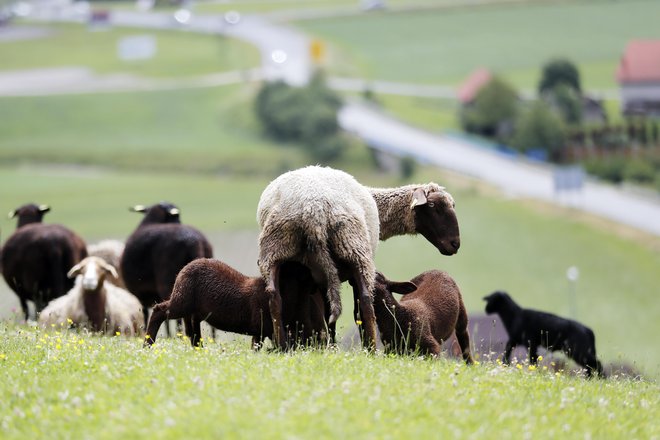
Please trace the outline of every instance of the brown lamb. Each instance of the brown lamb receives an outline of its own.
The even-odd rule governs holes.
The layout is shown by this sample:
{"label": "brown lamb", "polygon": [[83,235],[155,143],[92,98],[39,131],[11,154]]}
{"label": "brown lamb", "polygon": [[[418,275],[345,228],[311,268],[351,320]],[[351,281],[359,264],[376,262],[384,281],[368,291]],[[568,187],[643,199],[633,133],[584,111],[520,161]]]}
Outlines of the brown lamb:
{"label": "brown lamb", "polygon": [[[185,266],[178,275],[170,298],[154,306],[153,311],[148,323],[145,345],[152,345],[155,341],[157,333],[163,321],[167,319],[183,319],[187,334],[193,346],[198,345],[201,339],[200,322],[204,321],[220,330],[252,336],[253,348],[259,349],[264,338],[273,339],[273,324],[269,309],[269,301],[270,297],[266,291],[266,283],[262,277],[248,277],[217,259],[196,259]],[[327,336],[327,327],[325,321],[325,307],[321,293],[312,278],[310,271],[299,263],[288,263],[282,266],[280,282],[280,288],[283,293],[284,312],[283,319],[289,338],[294,338],[293,344],[299,343],[322,342]]]}
{"label": "brown lamb", "polygon": [[[418,275],[409,282],[396,282],[388,280],[382,273],[377,272],[374,294],[374,308],[382,340],[386,350],[401,354],[417,352],[437,356],[441,353],[442,343],[455,333],[464,359],[467,364],[474,363],[470,351],[470,339],[467,328],[468,318],[459,288],[453,279],[445,271],[431,270]],[[396,301],[391,292],[405,294],[400,302]]]}

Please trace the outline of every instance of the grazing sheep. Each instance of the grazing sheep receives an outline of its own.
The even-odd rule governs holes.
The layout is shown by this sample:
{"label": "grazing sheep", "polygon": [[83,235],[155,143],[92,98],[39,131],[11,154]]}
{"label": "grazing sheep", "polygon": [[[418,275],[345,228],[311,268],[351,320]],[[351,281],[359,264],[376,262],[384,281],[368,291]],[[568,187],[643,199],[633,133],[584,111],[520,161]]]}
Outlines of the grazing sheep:
{"label": "grazing sheep", "polygon": [[45,213],[51,210],[47,205],[26,204],[8,214],[10,218],[17,217],[17,229],[6,241],[0,255],[3,267],[3,275],[10,288],[17,294],[26,320],[29,318],[27,300],[34,302],[36,314],[40,313],[50,300],[64,295],[73,285],[73,280],[67,279],[67,270],[87,256],[86,245],[82,238],[69,229],[59,224],[45,224],[41,223]]}
{"label": "grazing sheep", "polygon": [[124,248],[124,243],[118,240],[105,239],[87,246],[87,251],[89,256],[97,256],[101,258],[116,269],[119,274],[118,278],[109,280],[120,287],[125,288],[125,284],[124,284],[120,269],[120,263]]}
{"label": "grazing sheep", "polygon": [[132,294],[108,281],[108,277],[117,279],[118,275],[114,267],[105,262],[102,258],[95,256],[89,256],[73,267],[68,274],[68,278],[76,278],[75,285],[67,294],[52,301],[42,312],[39,318],[39,323],[46,328],[52,325],[66,325],[71,324],[82,327],[86,327],[95,332],[104,332],[108,334],[114,334],[120,332],[127,335],[134,336],[139,334],[144,325],[142,306],[138,300]]}
{"label": "grazing sheep", "polygon": [[[374,308],[382,340],[387,350],[396,352],[401,354],[418,350],[423,354],[438,356],[441,352],[443,343],[455,333],[463,358],[467,364],[474,363],[470,351],[470,339],[468,331],[468,318],[459,288],[452,277],[445,272],[434,270],[430,270],[418,275],[409,282],[394,282],[389,280],[381,273],[377,271],[374,293]],[[399,303],[394,299],[393,292],[405,294]]]}
{"label": "grazing sheep", "polygon": [[212,257],[212,248],[209,242],[199,230],[180,223],[179,209],[170,203],[162,202],[149,207],[140,205],[133,207],[131,211],[144,213],[144,218],[133,233],[127,238],[120,264],[120,270],[127,289],[137,297],[143,305],[145,323],[147,320],[148,308],[168,298],[172,290],[177,274],[186,264],[195,259]]}
{"label": "grazing sheep", "polygon": [[[248,277],[222,262],[214,259],[198,259],[189,263],[180,271],[169,299],[154,306],[147,328],[147,337],[145,345],[153,344],[160,326],[165,319],[184,319],[187,334],[193,345],[199,344],[201,336],[200,322],[205,321],[217,329],[253,336],[253,347],[259,348],[264,337],[272,338],[273,328],[268,306],[269,296],[266,292],[266,285],[263,277]],[[325,313],[323,300],[315,285],[308,269],[297,263],[282,264],[280,274],[283,301],[294,314],[284,314],[285,327],[294,334],[294,342],[306,343],[314,340],[321,341],[326,332],[324,319]]]}
{"label": "grazing sheep", "polygon": [[283,174],[270,183],[261,195],[257,212],[257,219],[261,229],[259,240],[259,268],[267,283],[267,290],[271,296],[270,309],[276,331],[275,338],[278,346],[283,347],[284,330],[281,323],[282,307],[278,283],[280,264],[289,261],[297,261],[307,266],[325,295],[329,313],[328,321],[333,328],[341,311],[340,290],[341,281],[350,279],[365,331],[365,345],[374,346],[376,331],[372,293],[376,271],[373,259],[378,242],[396,235],[421,233],[445,255],[451,255],[457,252],[460,245],[459,230],[452,197],[436,184],[412,185],[390,189],[365,188],[346,172],[325,167],[310,166]]}
{"label": "grazing sheep", "polygon": [[595,336],[591,329],[576,321],[564,318],[545,312],[522,308],[504,291],[496,291],[483,298],[486,303],[485,310],[487,314],[498,314],[506,329],[509,339],[505,347],[504,362],[509,364],[511,352],[515,346],[522,345],[529,347],[529,357],[531,365],[537,363],[537,350],[540,345],[551,351],[562,351],[577,363],[586,368],[589,378],[594,371],[600,375],[602,374],[602,366],[596,357]]}

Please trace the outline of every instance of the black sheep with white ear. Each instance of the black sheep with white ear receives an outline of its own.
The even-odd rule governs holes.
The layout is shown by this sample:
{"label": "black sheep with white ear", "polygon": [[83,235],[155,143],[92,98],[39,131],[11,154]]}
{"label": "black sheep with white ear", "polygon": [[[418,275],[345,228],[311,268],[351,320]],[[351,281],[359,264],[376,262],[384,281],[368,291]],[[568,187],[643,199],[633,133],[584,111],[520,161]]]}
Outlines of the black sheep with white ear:
{"label": "black sheep with white ear", "polygon": [[203,233],[191,226],[180,224],[180,210],[172,203],[162,202],[149,207],[140,205],[133,207],[131,211],[143,213],[144,217],[136,229],[127,239],[120,263],[120,271],[127,289],[139,299],[143,306],[145,321],[147,321],[147,308],[169,298],[177,275],[186,264],[198,258],[212,258],[212,247]]}
{"label": "black sheep with white ear", "polygon": [[596,357],[595,336],[591,329],[576,321],[560,317],[550,313],[522,308],[504,291],[496,291],[483,298],[486,303],[485,310],[487,314],[498,314],[507,331],[509,338],[505,349],[504,362],[508,364],[512,350],[515,346],[522,345],[529,347],[529,358],[531,364],[536,364],[538,356],[537,352],[539,345],[551,351],[562,351],[577,363],[586,369],[589,377],[595,372],[602,376],[602,366]]}
{"label": "black sheep with white ear", "polygon": [[26,321],[28,317],[28,301],[34,302],[36,314],[40,313],[50,300],[62,296],[73,287],[74,282],[67,277],[68,270],[87,256],[86,244],[81,237],[63,225],[42,223],[43,216],[51,209],[46,205],[26,204],[9,213],[9,218],[17,218],[17,229],[6,241],[0,253],[3,275],[8,285],[18,296]]}

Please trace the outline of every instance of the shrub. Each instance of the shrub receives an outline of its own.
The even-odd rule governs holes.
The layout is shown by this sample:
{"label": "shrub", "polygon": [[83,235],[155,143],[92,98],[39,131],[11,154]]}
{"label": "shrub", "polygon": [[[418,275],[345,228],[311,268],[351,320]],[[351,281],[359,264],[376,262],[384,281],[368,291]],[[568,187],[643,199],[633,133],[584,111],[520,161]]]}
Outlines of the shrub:
{"label": "shrub", "polygon": [[557,114],[553,112],[549,105],[541,99],[534,102],[528,110],[524,112],[517,124],[515,133],[510,144],[519,151],[524,152],[534,149],[540,149],[546,151],[551,159],[556,160],[560,159],[562,150],[566,140],[566,135],[563,123]]}
{"label": "shrub", "polygon": [[595,158],[588,160],[584,163],[587,172],[600,178],[615,183],[619,183],[623,181],[623,172],[626,162],[625,157],[621,156],[610,156],[603,158]]}
{"label": "shrub", "polygon": [[338,159],[344,151],[346,142],[343,136],[339,136],[340,130],[337,119],[337,113],[342,104],[340,97],[326,86],[323,75],[317,72],[311,79],[307,86],[298,88],[290,86],[281,81],[264,83],[257,95],[255,101],[255,111],[267,135],[279,141],[300,143],[306,147],[313,158],[322,161],[326,161]]}
{"label": "shrub", "polygon": [[652,183],[655,178],[656,171],[650,162],[639,158],[628,160],[622,171],[622,176],[624,180],[643,184]]}
{"label": "shrub", "polygon": [[575,125],[579,124],[582,120],[583,113],[582,108],[582,100],[580,95],[576,90],[565,83],[558,84],[551,90],[544,92],[543,96],[546,101],[554,107],[555,107],[562,117],[563,121],[568,124]]}

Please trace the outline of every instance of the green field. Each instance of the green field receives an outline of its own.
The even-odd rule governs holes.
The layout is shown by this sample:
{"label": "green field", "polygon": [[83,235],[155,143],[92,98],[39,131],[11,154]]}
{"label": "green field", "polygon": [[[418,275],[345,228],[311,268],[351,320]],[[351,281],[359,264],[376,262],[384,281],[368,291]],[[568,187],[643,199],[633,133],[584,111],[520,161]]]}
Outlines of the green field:
{"label": "green field", "polygon": [[596,438],[619,439],[653,439],[660,433],[660,395],[657,384],[622,379],[586,380],[540,369],[532,371],[525,363],[511,368],[489,363],[468,367],[456,361],[365,354],[361,352],[303,351],[291,354],[252,353],[245,343],[207,343],[204,349],[193,350],[186,341],[175,339],[158,341],[152,349],[142,349],[140,339],[102,338],[62,331],[46,332],[0,325],[0,394],[0,434],[4,439],[55,438],[242,438],[460,438],[515,439],[528,437],[573,439]]}
{"label": "green field", "polygon": [[[2,59],[2,70],[14,70],[57,67],[86,66],[100,74],[115,73],[119,72],[148,77],[177,77],[208,74],[232,70],[240,70],[257,66],[260,60],[258,51],[252,46],[237,40],[221,37],[181,32],[113,28],[106,30],[90,30],[85,26],[74,24],[40,24],[31,23],[30,27],[37,27],[48,31],[48,37],[24,40],[0,42],[0,59]],[[156,54],[148,60],[125,61],[118,57],[118,45],[122,38],[137,35],[149,35],[154,38],[156,45]]]}
{"label": "green field", "polygon": [[585,89],[612,89],[616,87],[614,71],[626,43],[633,38],[660,38],[657,18],[660,14],[660,3],[648,0],[626,1],[585,1],[452,8],[403,13],[380,14],[301,21],[297,24],[306,31],[328,42],[331,47],[329,70],[338,74],[375,79],[410,82],[459,84],[477,67],[486,67],[508,78],[518,87],[535,89],[540,75],[541,66],[551,58],[560,56],[569,58],[577,64],[582,75]]}
{"label": "green field", "polygon": [[[467,178],[421,165],[410,179],[373,171],[368,151],[358,143],[336,167],[347,170],[368,186],[389,186],[433,180],[446,186],[456,200],[463,244],[457,256],[443,257],[421,237],[398,237],[379,244],[376,266],[392,279],[405,280],[427,269],[445,269],[458,281],[470,314],[483,313],[482,297],[497,289],[507,290],[521,305],[567,316],[572,313],[566,268],[577,265],[581,275],[574,289],[576,318],[594,330],[599,357],[606,363],[628,363],[644,375],[640,382],[616,376],[607,380],[587,380],[526,365],[506,367],[486,360],[469,368],[455,360],[389,356],[342,349],[301,351],[293,353],[251,352],[247,338],[223,335],[196,351],[180,338],[161,338],[151,350],[142,350],[142,339],[100,337],[61,329],[40,330],[16,323],[12,312],[18,305],[15,295],[0,282],[0,439],[51,438],[368,438],[481,438],[660,439],[660,354],[656,338],[660,332],[658,288],[660,281],[660,239],[566,208],[510,197]],[[66,224],[90,243],[104,238],[126,239],[141,218],[127,207],[167,200],[182,208],[182,221],[201,229],[213,243],[215,256],[249,275],[258,275],[256,208],[261,190],[280,172],[310,163],[301,147],[273,144],[260,131],[251,107],[256,84],[243,83],[230,86],[170,91],[17,98],[0,97],[0,226],[2,242],[14,231],[15,223],[3,214],[26,202],[47,203],[53,208],[44,221]],[[476,66],[487,65],[523,88],[534,88],[543,62],[551,55],[567,55],[579,63],[586,89],[614,89],[611,73],[628,38],[660,36],[657,1],[567,2],[444,8],[455,1],[424,2],[433,6],[424,12],[374,13],[298,23],[330,44],[330,73],[407,82],[457,84]],[[118,30],[90,33],[82,26],[54,26],[52,39],[0,44],[1,69],[86,66],[96,73],[182,78],[249,67],[257,63],[257,51],[232,41],[183,33],[157,33],[159,54],[150,65],[126,65],[115,58],[117,38],[142,32]],[[377,95],[380,103],[413,123],[435,130],[456,127],[454,102]],[[319,8],[357,6],[357,1],[284,1],[241,1],[242,12],[283,10],[301,6]],[[340,338],[352,332],[350,289],[343,286],[344,311],[337,326]],[[238,1],[196,5],[196,11],[237,9]],[[388,1],[388,5],[405,6],[413,0]]]}

